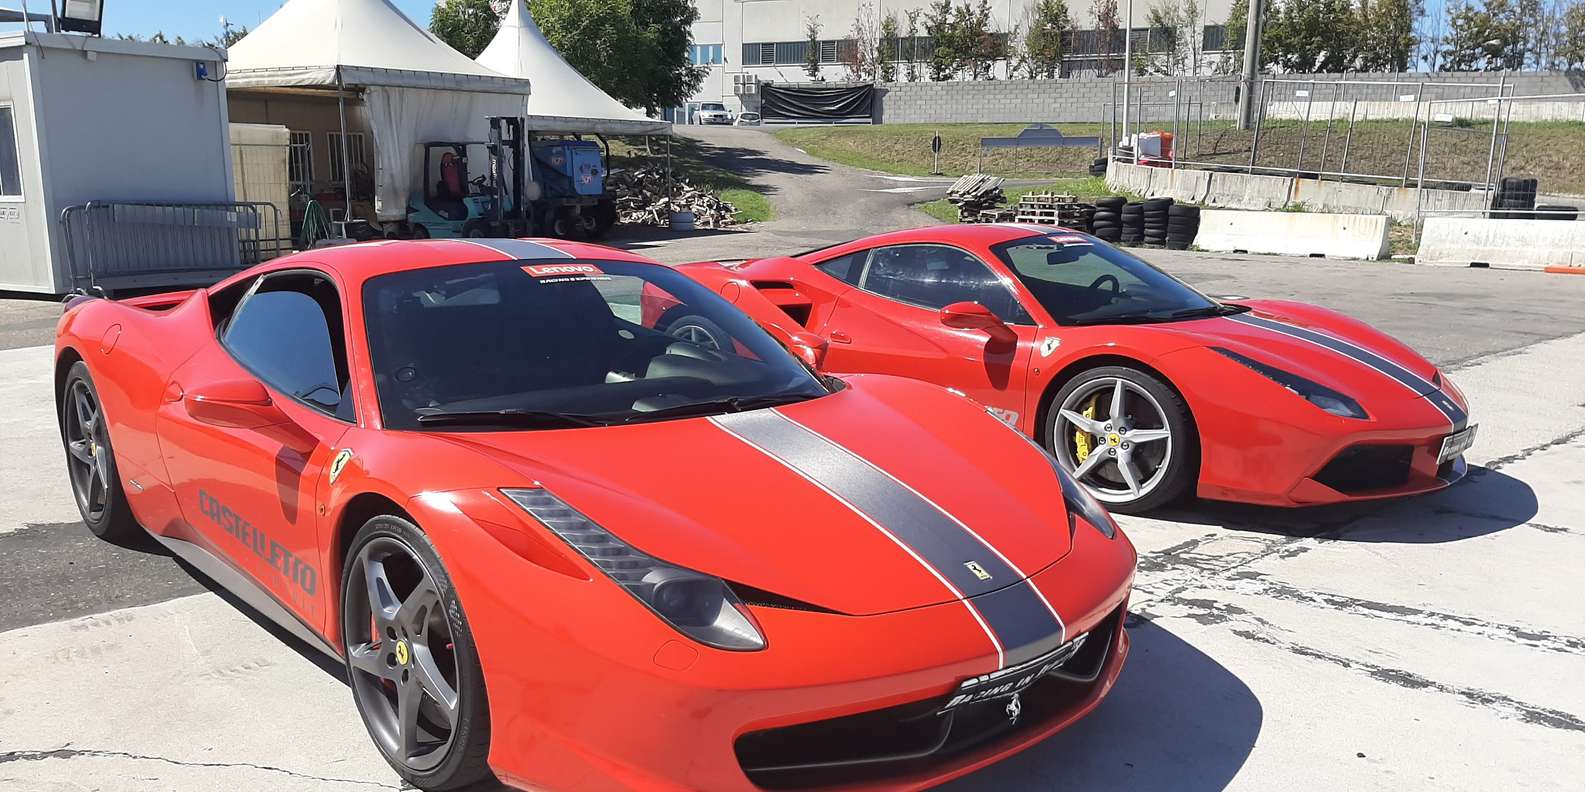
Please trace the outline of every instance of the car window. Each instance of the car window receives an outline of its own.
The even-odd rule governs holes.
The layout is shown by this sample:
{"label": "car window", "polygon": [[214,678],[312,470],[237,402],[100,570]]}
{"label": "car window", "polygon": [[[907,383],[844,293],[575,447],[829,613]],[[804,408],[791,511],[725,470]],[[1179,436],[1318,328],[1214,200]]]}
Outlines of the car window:
{"label": "car window", "polygon": [[552,263],[496,262],[426,268],[381,275],[364,284],[363,305],[380,408],[387,428],[443,431],[558,428],[586,423],[618,423],[730,411],[738,404],[768,399],[799,400],[827,394],[823,385],[758,326],[714,292],[670,268],[654,264],[608,261],[560,261]]}
{"label": "car window", "polygon": [[865,250],[828,260],[814,265],[818,269],[833,277],[853,285],[857,285],[863,272],[864,265],[870,251]]}
{"label": "car window", "polygon": [[1217,304],[1197,291],[1130,254],[1085,235],[1066,233],[1034,236],[1001,244],[993,250],[1058,324],[1092,324],[1125,321],[1169,321],[1180,316],[1213,310]]}
{"label": "car window", "polygon": [[265,383],[312,407],[347,421],[353,418],[340,316],[340,304],[333,286],[322,276],[295,274],[266,276],[255,291],[245,297],[223,327],[221,341],[235,359]]}
{"label": "car window", "polygon": [[938,309],[955,302],[977,302],[1008,322],[1027,322],[1026,317],[1013,294],[988,266],[966,251],[942,245],[919,244],[877,248],[872,254],[859,284],[866,291],[925,308]]}

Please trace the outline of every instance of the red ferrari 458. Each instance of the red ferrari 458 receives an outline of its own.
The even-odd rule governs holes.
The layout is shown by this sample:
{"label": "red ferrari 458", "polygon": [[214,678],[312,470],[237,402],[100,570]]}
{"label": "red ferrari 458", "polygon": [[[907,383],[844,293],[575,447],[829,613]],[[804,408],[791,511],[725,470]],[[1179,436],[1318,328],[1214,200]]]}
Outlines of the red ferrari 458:
{"label": "red ferrari 458", "polygon": [[[817,375],[820,342],[806,331],[764,330],[715,292],[671,269],[616,250],[559,241],[462,240],[376,243],[290,255],[196,291],[115,301],[78,296],[58,324],[56,391],[71,484],[86,525],[103,538],[125,538],[142,530],[314,647],[344,659],[355,702],[374,744],[402,777],[422,789],[453,789],[492,773],[522,788],[721,790],[821,786],[910,790],[942,782],[1029,746],[1088,713],[1114,684],[1129,647],[1123,624],[1136,553],[1102,507],[1044,452],[964,397],[906,378]],[[710,348],[644,326],[645,300],[663,299],[712,332]]]}
{"label": "red ferrari 458", "polygon": [[[1342,314],[1306,304],[1268,300],[1215,301],[1138,258],[1088,235],[1046,226],[994,224],[937,227],[889,233],[792,256],[729,264],[704,262],[680,267],[765,323],[813,332],[830,343],[823,365],[827,372],[899,375],[936,383],[965,394],[1039,442],[1098,498],[1117,510],[1146,511],[1192,490],[1202,497],[1283,506],[1318,504],[1423,492],[1447,486],[1466,472],[1462,456],[1475,437],[1462,394],[1436,367],[1401,343]],[[709,322],[652,294],[647,324],[718,349],[725,337]]]}

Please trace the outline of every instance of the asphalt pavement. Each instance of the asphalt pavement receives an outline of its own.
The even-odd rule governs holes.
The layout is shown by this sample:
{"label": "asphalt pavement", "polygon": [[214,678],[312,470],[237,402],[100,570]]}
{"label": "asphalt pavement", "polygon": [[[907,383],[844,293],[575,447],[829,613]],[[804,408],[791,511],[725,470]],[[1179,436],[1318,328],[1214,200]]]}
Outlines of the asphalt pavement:
{"label": "asphalt pavement", "polygon": [[[1443,366],[1469,397],[1480,431],[1469,479],[1441,493],[1393,502],[1287,511],[1195,501],[1148,518],[1120,518],[1142,555],[1129,623],[1135,649],[1114,691],[1089,719],[1018,756],[957,782],[951,790],[1407,790],[1578,789],[1585,772],[1585,366],[1585,278],[1492,270],[1430,269],[1412,265],[1153,252],[1146,257],[1212,295],[1294,298],[1337,308],[1397,335]],[[93,540],[78,520],[70,498],[50,393],[50,339],[58,303],[3,300],[0,311],[0,577],[0,790],[347,790],[401,788],[369,742],[338,670],[148,543],[120,547]],[[906,208],[929,191],[853,193],[853,184],[890,190],[891,179],[811,161],[826,170],[782,173],[763,165],[781,219],[751,233],[629,235],[623,243],[669,261],[789,252],[927,219]],[[750,130],[711,130],[711,143],[799,163],[768,137]]]}

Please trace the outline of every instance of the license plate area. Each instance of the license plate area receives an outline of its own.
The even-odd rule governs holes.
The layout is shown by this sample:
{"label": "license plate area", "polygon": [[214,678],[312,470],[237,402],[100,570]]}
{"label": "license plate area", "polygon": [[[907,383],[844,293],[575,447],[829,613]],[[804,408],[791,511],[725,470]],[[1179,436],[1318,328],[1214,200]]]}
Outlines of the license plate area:
{"label": "license plate area", "polygon": [[1075,656],[1084,644],[1088,634],[1082,634],[1047,654],[1011,668],[966,680],[961,683],[937,714],[943,714],[967,706],[995,700],[1009,698],[1032,686],[1037,681]]}
{"label": "license plate area", "polygon": [[1451,434],[1444,438],[1438,458],[1439,465],[1455,458],[1464,453],[1472,446],[1476,436],[1478,425],[1472,425],[1461,431]]}

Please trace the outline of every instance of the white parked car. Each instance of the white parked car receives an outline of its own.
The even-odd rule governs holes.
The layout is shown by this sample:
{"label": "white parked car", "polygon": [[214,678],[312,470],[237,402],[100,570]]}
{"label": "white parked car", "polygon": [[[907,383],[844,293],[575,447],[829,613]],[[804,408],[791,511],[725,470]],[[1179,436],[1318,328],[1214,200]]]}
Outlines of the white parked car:
{"label": "white parked car", "polygon": [[700,124],[723,125],[732,125],[734,120],[733,114],[721,103],[707,102],[701,103],[695,114],[695,121]]}
{"label": "white parked car", "polygon": [[745,111],[738,115],[735,125],[740,126],[758,126],[761,122],[761,115],[756,112]]}

